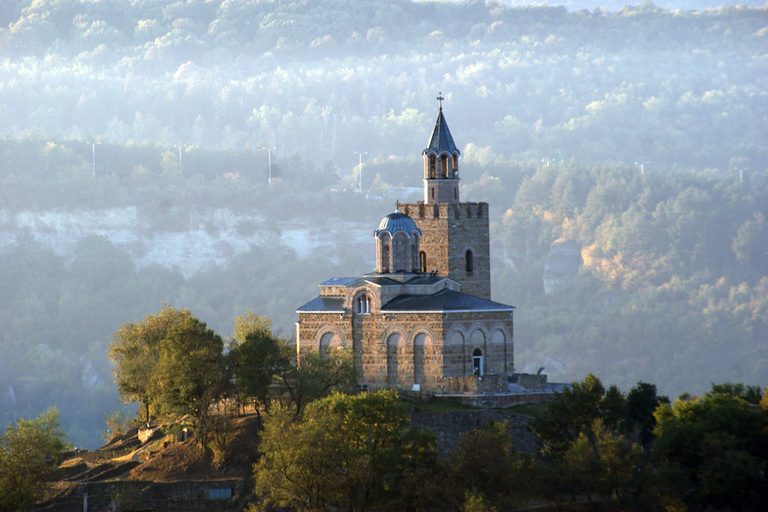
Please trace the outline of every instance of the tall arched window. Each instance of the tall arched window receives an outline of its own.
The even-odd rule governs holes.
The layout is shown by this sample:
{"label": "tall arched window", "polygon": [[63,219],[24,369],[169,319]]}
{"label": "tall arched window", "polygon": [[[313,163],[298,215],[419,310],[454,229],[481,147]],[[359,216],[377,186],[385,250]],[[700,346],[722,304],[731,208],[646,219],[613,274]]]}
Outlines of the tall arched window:
{"label": "tall arched window", "polygon": [[447,178],[448,170],[448,157],[444,154],[441,158],[441,176],[443,179]]}
{"label": "tall arched window", "polygon": [[436,169],[436,156],[434,155],[430,155],[428,159],[429,165],[429,179],[435,179]]}
{"label": "tall arched window", "polygon": [[425,252],[421,251],[419,254],[419,266],[420,272],[427,272],[427,257]]}
{"label": "tall arched window", "polygon": [[467,250],[465,254],[466,272],[468,273],[472,273],[473,271],[473,254],[471,250]]}
{"label": "tall arched window", "polygon": [[359,295],[357,299],[357,309],[359,314],[370,314],[370,300],[366,293],[362,293],[364,294]]}
{"label": "tall arched window", "polygon": [[384,245],[382,248],[382,267],[381,272],[389,272],[390,268],[390,252],[389,245]]}

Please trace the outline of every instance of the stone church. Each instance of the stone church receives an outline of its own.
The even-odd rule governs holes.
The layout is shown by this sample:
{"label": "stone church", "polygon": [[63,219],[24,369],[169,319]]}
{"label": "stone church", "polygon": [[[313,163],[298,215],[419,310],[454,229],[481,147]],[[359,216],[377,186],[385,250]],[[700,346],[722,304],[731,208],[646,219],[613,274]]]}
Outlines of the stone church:
{"label": "stone church", "polygon": [[442,111],[442,100],[439,96],[440,106],[436,121],[423,155],[424,200],[414,203],[397,205],[397,211],[384,217],[375,231],[376,263],[374,272],[358,277],[336,277],[321,283],[319,295],[299,308],[296,336],[298,351],[317,350],[323,353],[338,349],[351,351],[361,376],[360,384],[370,389],[386,387],[410,390],[444,390],[451,379],[490,375],[502,377],[514,373],[513,336],[513,307],[491,301],[488,204],[483,202],[462,202],[460,198],[459,151],[455,144]]}

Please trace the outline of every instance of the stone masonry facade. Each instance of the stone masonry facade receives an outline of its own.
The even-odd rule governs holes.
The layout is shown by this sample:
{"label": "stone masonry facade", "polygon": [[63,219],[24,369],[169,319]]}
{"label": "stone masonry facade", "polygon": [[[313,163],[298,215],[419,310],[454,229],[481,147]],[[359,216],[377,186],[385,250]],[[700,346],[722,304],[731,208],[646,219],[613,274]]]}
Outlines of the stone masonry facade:
{"label": "stone masonry facade", "polygon": [[424,152],[424,202],[397,205],[397,211],[386,216],[375,231],[376,261],[374,272],[358,277],[333,278],[320,284],[320,295],[299,308],[296,335],[298,356],[311,349],[323,354],[337,349],[351,353],[361,377],[360,384],[372,389],[387,388],[445,393],[457,387],[479,390],[478,384],[483,378],[501,391],[514,371],[513,307],[491,301],[489,207],[486,202],[461,202],[459,187],[459,153],[443,115],[442,104],[430,139]]}
{"label": "stone masonry facade", "polygon": [[473,355],[478,349],[483,355],[482,374],[505,376],[514,372],[513,318],[511,312],[416,313],[358,314],[349,312],[340,315],[317,313],[300,314],[300,332],[303,336],[298,343],[299,350],[324,350],[321,341],[327,333],[339,337],[333,346],[351,352],[361,375],[361,382],[372,389],[388,387],[396,389],[411,390],[414,384],[425,390],[445,390],[449,378],[472,376],[475,372]]}
{"label": "stone masonry facade", "polygon": [[[398,210],[411,217],[422,232],[420,247],[425,254],[427,262],[426,271],[437,271],[437,275],[448,277],[462,283],[462,292],[475,296],[491,299],[490,280],[489,208],[487,203],[441,203],[427,204],[420,202],[398,204]],[[472,254],[472,269],[467,269],[467,250]]]}

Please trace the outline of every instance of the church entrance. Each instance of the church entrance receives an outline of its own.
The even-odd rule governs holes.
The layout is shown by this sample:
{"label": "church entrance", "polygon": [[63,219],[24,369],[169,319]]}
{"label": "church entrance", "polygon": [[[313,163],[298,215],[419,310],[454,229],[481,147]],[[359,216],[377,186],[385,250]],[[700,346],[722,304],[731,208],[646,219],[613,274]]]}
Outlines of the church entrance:
{"label": "church entrance", "polygon": [[473,355],[473,374],[479,376],[483,376],[483,359],[482,352],[479,348],[474,350]]}

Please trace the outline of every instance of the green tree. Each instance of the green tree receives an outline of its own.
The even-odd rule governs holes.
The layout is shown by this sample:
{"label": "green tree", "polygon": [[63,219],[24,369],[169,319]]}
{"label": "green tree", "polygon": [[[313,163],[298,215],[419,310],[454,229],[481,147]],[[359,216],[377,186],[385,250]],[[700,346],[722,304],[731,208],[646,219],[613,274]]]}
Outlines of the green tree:
{"label": "green tree", "polygon": [[514,450],[508,421],[497,423],[491,423],[482,428],[475,429],[465,433],[460,438],[457,452],[453,455],[452,465],[455,487],[465,489],[464,508],[476,506],[480,498],[489,500],[491,504],[501,510],[506,510],[535,494],[535,483],[532,477],[533,461],[527,456]]}
{"label": "green tree", "polygon": [[162,410],[180,417],[189,414],[193,417],[197,441],[204,446],[208,439],[208,435],[213,428],[212,407],[219,404],[230,391],[231,381],[223,351],[223,340],[199,320],[190,316],[178,324],[171,327],[160,346],[158,361],[151,378],[151,389]]}
{"label": "green tree", "polygon": [[322,355],[315,351],[308,351],[302,354],[298,360],[294,354],[294,348],[285,345],[281,359],[286,364],[280,369],[279,376],[288,397],[295,408],[295,416],[299,416],[306,405],[315,400],[326,396],[335,391],[350,392],[355,390],[358,379],[358,373],[355,367],[351,353],[344,351],[335,351]]}
{"label": "green tree", "polygon": [[145,411],[144,420],[148,422],[150,414],[150,406],[154,405],[156,397],[153,387],[153,380],[159,359],[162,344],[172,328],[191,318],[191,312],[186,309],[179,310],[164,304],[162,309],[155,314],[147,316],[138,323],[124,323],[114,334],[108,356],[114,364],[113,372],[121,399],[127,403],[138,401],[143,405]]}
{"label": "green tree", "polygon": [[287,363],[285,357],[288,352],[284,347],[284,342],[273,335],[269,318],[265,317],[258,317],[252,313],[248,313],[245,317],[237,317],[235,324],[235,337],[230,348],[229,357],[234,376],[235,389],[241,403],[245,404],[252,400],[259,415],[261,406],[267,407],[269,402],[270,389],[281,369],[286,367]]}
{"label": "green tree", "polygon": [[637,435],[643,447],[650,447],[653,437],[653,430],[656,424],[654,412],[659,405],[663,403],[669,403],[668,397],[662,396],[657,396],[656,385],[643,382],[639,382],[636,386],[631,389],[626,398],[626,406],[625,431],[632,435]]}
{"label": "green tree", "polygon": [[[604,404],[605,389],[599,379],[592,374],[588,374],[582,382],[573,382],[570,387],[567,387],[551,401],[547,405],[543,415],[532,422],[532,426],[538,437],[543,441],[545,451],[554,454],[564,454],[580,434],[589,432],[594,421],[602,417],[601,410],[601,404],[606,406],[604,410],[612,410],[614,403]],[[617,399],[614,395],[612,402]]]}
{"label": "green tree", "polygon": [[64,434],[61,432],[56,409],[49,409],[33,420],[20,419],[15,423],[7,427],[5,434],[0,439],[0,510],[19,510],[28,508],[41,498],[46,481],[57,467],[60,455],[67,445],[63,440]]}
{"label": "green tree", "polygon": [[658,461],[677,467],[685,474],[691,485],[691,490],[685,498],[695,506],[710,505],[720,509],[763,510],[768,503],[766,474],[765,469],[768,464],[768,415],[764,409],[733,392],[744,388],[737,385],[719,385],[701,398],[683,396],[672,404],[662,404],[655,412],[656,420],[654,454]]}
{"label": "green tree", "polygon": [[262,458],[255,466],[255,492],[269,503],[308,511],[325,510],[327,506],[342,507],[355,512],[365,511],[373,507],[385,509],[401,509],[406,506],[418,508],[419,503],[403,503],[401,493],[410,468],[427,460],[435,460],[436,446],[434,437],[411,426],[406,406],[398,401],[396,394],[390,390],[353,396],[336,393],[309,404],[301,418],[295,420],[291,410],[280,407],[274,408],[267,417],[261,443]]}

